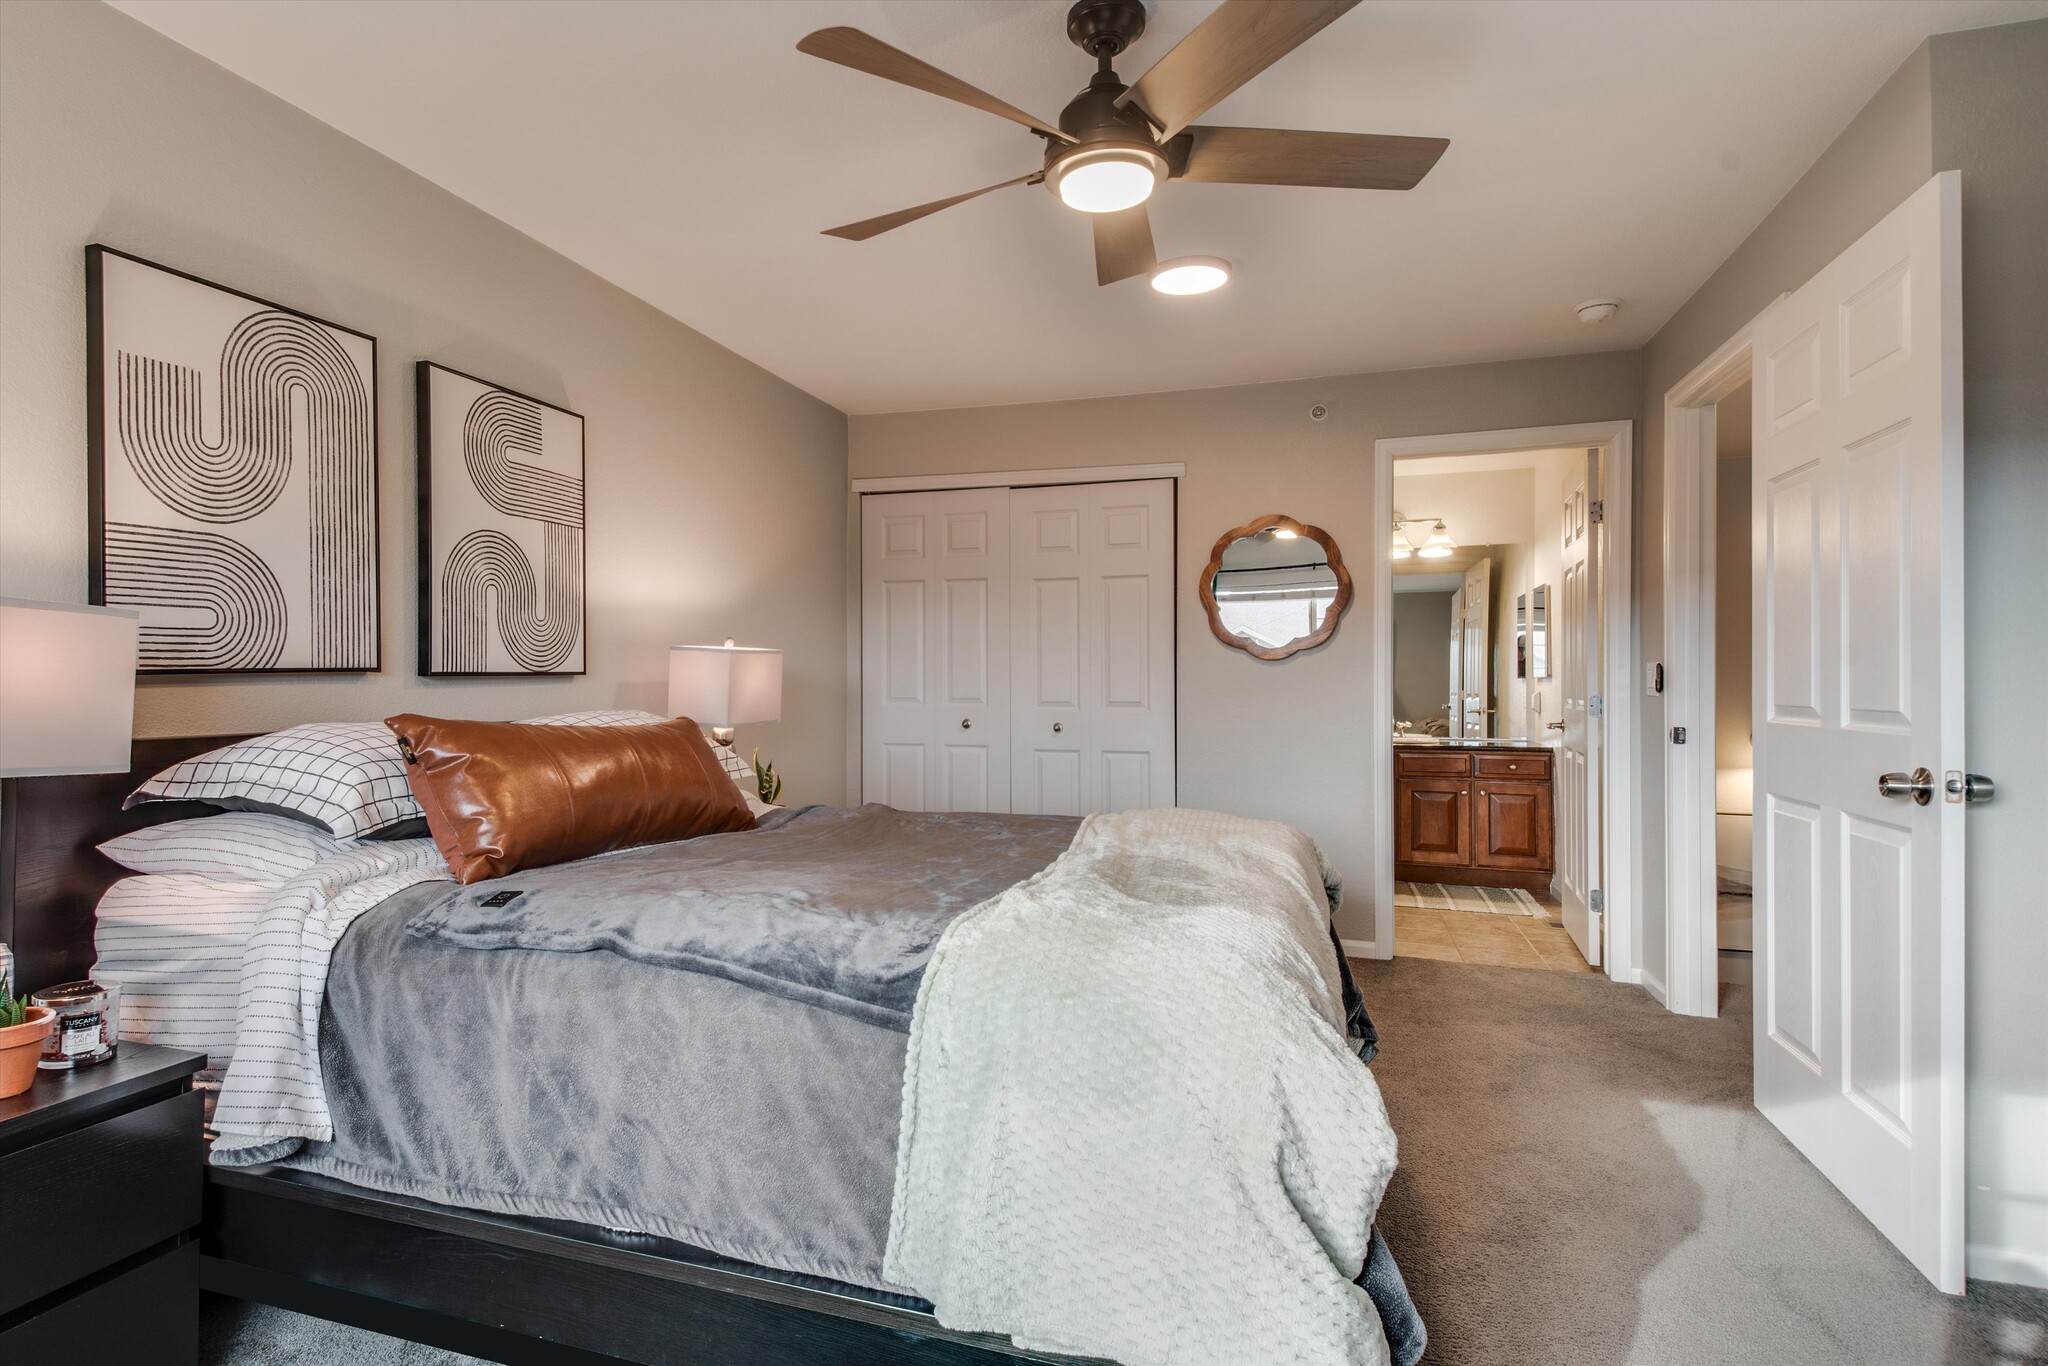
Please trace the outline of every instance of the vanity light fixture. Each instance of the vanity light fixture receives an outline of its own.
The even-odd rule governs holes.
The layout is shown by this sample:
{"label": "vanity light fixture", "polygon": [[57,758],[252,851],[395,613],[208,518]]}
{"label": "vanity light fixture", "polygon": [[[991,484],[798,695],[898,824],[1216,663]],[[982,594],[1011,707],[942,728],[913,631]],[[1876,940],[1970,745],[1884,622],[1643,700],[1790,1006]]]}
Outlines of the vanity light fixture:
{"label": "vanity light fixture", "polygon": [[[1419,517],[1401,518],[1394,519],[1391,546],[1391,557],[1396,560],[1408,559],[1412,554],[1424,559],[1448,558],[1457,548],[1457,543],[1449,536],[1444,520],[1440,518]],[[1432,529],[1424,541],[1417,545],[1406,530],[1408,526],[1433,523]]]}
{"label": "vanity light fixture", "polygon": [[1391,558],[1398,561],[1413,557],[1414,549],[1404,533],[1401,521],[1396,521],[1393,526],[1391,541]]}
{"label": "vanity light fixture", "polygon": [[1168,295],[1189,296],[1212,292],[1227,283],[1230,277],[1230,263],[1222,258],[1210,256],[1184,256],[1159,263],[1153,271],[1149,280],[1155,291]]}
{"label": "vanity light fixture", "polygon": [[1418,558],[1435,559],[1449,557],[1457,548],[1455,541],[1449,536],[1444,522],[1439,518],[1425,542],[1417,551]]}

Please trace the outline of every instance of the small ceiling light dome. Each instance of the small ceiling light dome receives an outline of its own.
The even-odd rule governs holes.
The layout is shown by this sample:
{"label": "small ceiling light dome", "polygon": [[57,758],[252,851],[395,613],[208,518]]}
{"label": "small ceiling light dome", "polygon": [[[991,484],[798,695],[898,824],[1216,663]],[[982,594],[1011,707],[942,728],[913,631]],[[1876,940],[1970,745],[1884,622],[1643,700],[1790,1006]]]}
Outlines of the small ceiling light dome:
{"label": "small ceiling light dome", "polygon": [[1230,278],[1230,263],[1222,258],[1207,256],[1186,256],[1159,263],[1150,275],[1153,290],[1166,294],[1182,296],[1207,293],[1222,287]]}
{"label": "small ceiling light dome", "polygon": [[1297,539],[1299,533],[1291,529],[1277,527],[1272,529],[1271,536],[1276,540],[1290,540]]}
{"label": "small ceiling light dome", "polygon": [[1122,211],[1145,202],[1168,173],[1165,159],[1156,150],[1126,145],[1080,149],[1060,159],[1048,170],[1047,185],[1070,207],[1089,214]]}
{"label": "small ceiling light dome", "polygon": [[1614,298],[1588,300],[1576,308],[1577,319],[1586,324],[1596,324],[1612,318],[1617,314],[1621,305],[1621,300]]}
{"label": "small ceiling light dome", "polygon": [[1449,536],[1445,524],[1442,520],[1438,520],[1423,545],[1416,551],[1420,558],[1433,559],[1449,557],[1457,548],[1455,541]]}

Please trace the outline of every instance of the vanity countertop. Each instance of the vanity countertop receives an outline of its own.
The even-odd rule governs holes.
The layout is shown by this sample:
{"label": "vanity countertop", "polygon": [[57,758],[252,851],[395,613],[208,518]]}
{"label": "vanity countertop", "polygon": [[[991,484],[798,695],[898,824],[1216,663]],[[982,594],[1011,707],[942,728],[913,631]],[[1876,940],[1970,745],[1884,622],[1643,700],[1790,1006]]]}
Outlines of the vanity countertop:
{"label": "vanity countertop", "polygon": [[1497,749],[1520,750],[1556,748],[1555,742],[1513,738],[1472,739],[1423,735],[1396,735],[1392,742],[1398,747],[1417,747],[1466,749]]}

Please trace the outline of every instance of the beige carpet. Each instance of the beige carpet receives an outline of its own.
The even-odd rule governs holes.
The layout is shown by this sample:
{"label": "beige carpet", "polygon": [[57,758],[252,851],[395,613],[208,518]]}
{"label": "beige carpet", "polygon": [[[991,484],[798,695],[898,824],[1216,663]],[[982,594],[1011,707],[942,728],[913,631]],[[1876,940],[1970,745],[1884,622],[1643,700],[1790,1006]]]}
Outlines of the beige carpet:
{"label": "beige carpet", "polygon": [[1395,904],[1398,909],[1433,911],[1454,911],[1547,918],[1549,914],[1535,896],[1521,889],[1400,881],[1395,884]]}
{"label": "beige carpet", "polygon": [[1747,993],[1730,993],[1719,1021],[1673,1017],[1638,990],[1599,978],[1403,958],[1353,964],[1384,1042],[1375,1070],[1401,1143],[1401,1163],[1382,1210],[1382,1225],[1431,1332],[1430,1366],[2007,1366],[2048,1361],[2048,1293],[1978,1284],[1965,1301],[1939,1295],[1752,1109]]}

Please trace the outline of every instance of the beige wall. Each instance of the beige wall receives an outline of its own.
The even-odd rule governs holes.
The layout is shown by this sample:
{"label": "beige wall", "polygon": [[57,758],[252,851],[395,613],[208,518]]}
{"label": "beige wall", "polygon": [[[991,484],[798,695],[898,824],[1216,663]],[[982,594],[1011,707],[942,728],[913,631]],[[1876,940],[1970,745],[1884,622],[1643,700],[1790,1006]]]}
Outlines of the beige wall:
{"label": "beige wall", "polygon": [[[322,123],[99,3],[0,4],[0,594],[82,602],[87,586],[83,246],[100,241],[369,332],[379,339],[383,672],[367,676],[150,681],[137,699],[141,735],[258,730],[311,719],[369,719],[404,710],[509,718],[582,706],[663,706],[666,645],[734,637],[787,650],[786,722],[741,737],[779,760],[792,796],[837,798],[844,784],[845,418],[834,410]],[[413,361],[428,357],[570,408],[587,416],[590,674],[577,680],[426,682],[415,676]]]}
{"label": "beige wall", "polygon": [[1966,583],[1967,756],[1970,768],[1998,780],[1997,801],[1970,812],[1968,861],[1969,1096],[1972,1274],[2048,1286],[2048,999],[2041,990],[2048,959],[2048,776],[2038,700],[2048,685],[2048,608],[2042,604],[2041,545],[2048,512],[2048,20],[1936,37],[1931,44],[1934,168],[1962,170]]}
{"label": "beige wall", "polygon": [[[1379,438],[1634,418],[1642,390],[1638,356],[1615,353],[1091,400],[850,418],[850,462],[855,477],[1184,461],[1187,473],[1180,487],[1177,605],[1179,799],[1182,803],[1289,821],[1317,838],[1352,888],[1340,921],[1347,938],[1370,939],[1371,836],[1374,822],[1389,819],[1390,795],[1367,790],[1367,742],[1379,720],[1369,715],[1370,578],[1383,567],[1390,509],[1374,507],[1374,441]],[[1194,587],[1215,537],[1255,515],[1282,512],[1324,527],[1336,537],[1359,591],[1330,643],[1286,661],[1267,664],[1221,644],[1209,633]],[[1328,404],[1327,420],[1311,421],[1309,409]]]}

